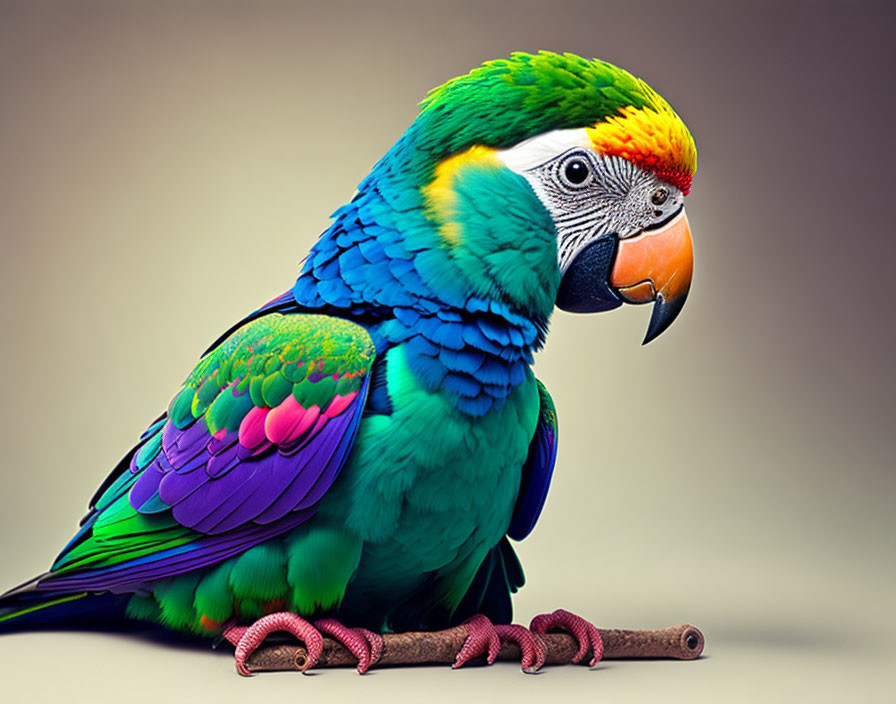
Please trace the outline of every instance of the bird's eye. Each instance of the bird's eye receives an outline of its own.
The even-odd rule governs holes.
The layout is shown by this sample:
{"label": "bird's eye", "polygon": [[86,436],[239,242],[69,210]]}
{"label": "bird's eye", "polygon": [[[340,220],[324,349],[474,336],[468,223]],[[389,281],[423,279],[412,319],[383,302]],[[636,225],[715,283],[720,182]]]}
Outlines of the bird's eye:
{"label": "bird's eye", "polygon": [[574,157],[564,163],[561,170],[562,176],[567,185],[575,187],[583,185],[591,177],[591,171],[587,162],[583,157]]}
{"label": "bird's eye", "polygon": [[664,204],[668,198],[668,190],[664,188],[657,188],[651,195],[650,200],[653,205],[660,206]]}

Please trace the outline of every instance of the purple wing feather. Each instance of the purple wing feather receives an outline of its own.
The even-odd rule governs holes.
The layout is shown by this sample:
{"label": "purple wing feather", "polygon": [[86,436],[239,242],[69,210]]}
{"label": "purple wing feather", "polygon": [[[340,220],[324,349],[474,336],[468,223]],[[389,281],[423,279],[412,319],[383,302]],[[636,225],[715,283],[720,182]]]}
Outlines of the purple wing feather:
{"label": "purple wing feather", "polygon": [[219,561],[303,523],[311,516],[346,461],[359,426],[368,391],[375,350],[369,334],[359,325],[332,316],[272,313],[251,320],[203,357],[171,404],[167,416],[158,419],[104,485],[104,491],[95,497],[82,527],[37,587],[43,589],[123,589],[143,581],[165,577]]}
{"label": "purple wing feather", "polygon": [[246,523],[269,524],[293,511],[310,507],[319,500],[338,474],[354,436],[366,398],[374,349],[364,328],[339,319],[322,318],[341,330],[326,332],[337,341],[327,349],[327,337],[320,334],[296,343],[296,335],[307,334],[308,320],[320,326],[322,316],[270,314],[235,332],[236,342],[225,341],[190,378],[169,409],[169,418],[161,432],[160,450],[152,459],[136,454],[129,470],[139,477],[130,492],[131,506],[138,511],[156,497],[171,508],[172,517],[180,524],[208,535],[228,531]]}
{"label": "purple wing feather", "polygon": [[540,397],[540,412],[535,434],[531,442],[528,456],[522,471],[520,489],[509,529],[507,535],[516,540],[522,540],[532,531],[542,511],[547,495],[557,454],[557,420],[554,405],[546,389],[539,380],[538,385]]}

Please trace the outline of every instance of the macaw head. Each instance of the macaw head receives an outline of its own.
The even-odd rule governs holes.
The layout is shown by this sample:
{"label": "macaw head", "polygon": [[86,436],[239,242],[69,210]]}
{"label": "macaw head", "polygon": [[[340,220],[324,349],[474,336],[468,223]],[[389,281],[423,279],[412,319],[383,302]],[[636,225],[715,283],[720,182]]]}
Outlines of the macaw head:
{"label": "macaw head", "polygon": [[422,209],[437,234],[438,246],[451,261],[454,281],[477,295],[491,297],[546,319],[555,305],[572,312],[598,312],[629,304],[655,303],[644,343],[657,337],[673,322],[685,302],[692,275],[692,243],[683,204],[696,168],[696,149],[689,131],[667,102],[643,81],[606,62],[543,52],[536,55],[520,53],[488,63],[437,88],[424,100],[417,120],[378,166],[394,184],[406,183],[420,195]]}

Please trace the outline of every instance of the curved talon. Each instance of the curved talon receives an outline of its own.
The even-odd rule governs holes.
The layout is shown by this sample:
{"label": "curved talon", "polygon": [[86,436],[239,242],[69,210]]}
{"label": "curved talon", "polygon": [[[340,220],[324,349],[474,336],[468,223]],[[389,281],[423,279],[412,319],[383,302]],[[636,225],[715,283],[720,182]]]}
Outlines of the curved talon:
{"label": "curved talon", "polygon": [[364,628],[355,628],[354,630],[362,635],[367,641],[370,651],[370,667],[376,665],[381,658],[384,646],[384,641],[382,635]]}
{"label": "curved talon", "polygon": [[360,675],[366,673],[370,667],[377,662],[382,652],[383,644],[382,637],[366,629],[358,628],[349,628],[334,618],[316,620],[313,625],[320,631],[329,635],[340,643],[354,655],[358,661],[357,668]]}
{"label": "curved talon", "polygon": [[602,638],[598,629],[592,623],[577,615],[562,609],[558,609],[552,613],[538,615],[533,618],[530,625],[531,632],[538,634],[544,634],[549,630],[565,630],[575,637],[579,645],[579,649],[573,657],[571,662],[578,663],[583,659],[589,650],[593,650],[593,656],[589,664],[593,668],[602,657],[604,649]]}
{"label": "curved talon", "polygon": [[302,671],[312,667],[318,660],[322,652],[323,638],[320,632],[308,622],[295,614],[287,612],[279,612],[265,615],[247,628],[234,625],[227,626],[223,632],[224,637],[236,646],[235,655],[235,667],[242,676],[252,676],[252,672],[246,665],[246,661],[270,633],[280,630],[288,632],[304,642],[308,653]]}
{"label": "curved talon", "polygon": [[467,627],[468,635],[453,664],[451,669],[458,669],[471,660],[482,655],[486,655],[488,664],[493,664],[500,650],[500,639],[494,625],[485,615],[477,614],[463,623]]}
{"label": "curved talon", "polygon": [[528,674],[535,674],[544,664],[546,655],[544,646],[540,639],[527,628],[518,624],[510,624],[508,625],[495,625],[495,629],[501,640],[514,642],[519,646],[522,654],[521,661],[521,669]]}

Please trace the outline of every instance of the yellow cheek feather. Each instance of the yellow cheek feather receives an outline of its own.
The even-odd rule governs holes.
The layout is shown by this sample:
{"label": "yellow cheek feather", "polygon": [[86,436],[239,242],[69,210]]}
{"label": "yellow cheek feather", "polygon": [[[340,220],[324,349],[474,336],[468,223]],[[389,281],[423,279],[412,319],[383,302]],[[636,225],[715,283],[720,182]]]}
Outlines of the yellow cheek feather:
{"label": "yellow cheek feather", "polygon": [[692,137],[678,116],[661,98],[655,105],[641,109],[631,106],[623,107],[618,115],[612,116],[594,126],[586,129],[594,147],[598,152],[622,157],[649,171],[656,173],[658,177],[681,189],[685,195],[689,191],[691,180],[696,171],[696,148]]}
{"label": "yellow cheek feather", "polygon": [[501,168],[505,167],[496,156],[495,149],[479,145],[475,145],[465,151],[452,156],[440,162],[436,168],[434,177],[431,183],[421,189],[424,200],[427,216],[439,225],[439,233],[443,241],[452,246],[460,242],[461,236],[460,226],[457,220],[457,194],[455,188],[455,178],[460,171],[471,166]]}

